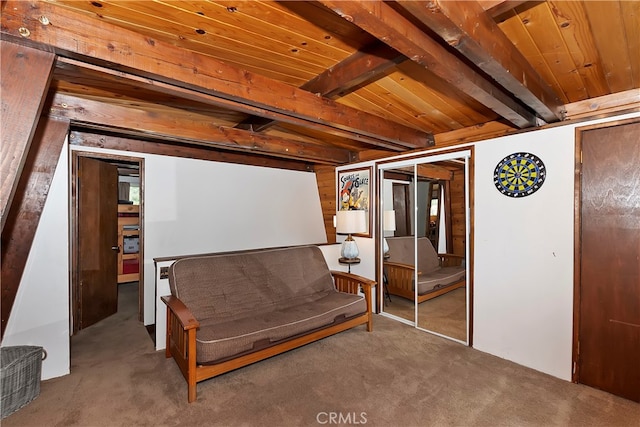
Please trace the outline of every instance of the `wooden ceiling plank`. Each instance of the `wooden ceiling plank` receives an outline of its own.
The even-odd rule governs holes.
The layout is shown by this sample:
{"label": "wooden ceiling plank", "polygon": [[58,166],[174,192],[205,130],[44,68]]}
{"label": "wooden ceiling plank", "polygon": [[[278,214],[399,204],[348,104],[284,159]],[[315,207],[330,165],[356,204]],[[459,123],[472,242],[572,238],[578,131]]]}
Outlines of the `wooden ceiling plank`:
{"label": "wooden ceiling plank", "polygon": [[554,122],[562,119],[562,101],[506,36],[477,2],[471,0],[466,2],[434,0],[427,2],[419,2],[403,0],[395,1],[442,38],[451,46],[457,50],[535,112],[547,122]]}
{"label": "wooden ceiling plank", "polygon": [[587,91],[580,75],[577,71],[578,66],[575,62],[567,46],[564,42],[560,29],[556,24],[551,4],[545,2],[525,10],[516,10],[522,26],[534,41],[541,54],[542,59],[547,65],[563,89],[567,99],[571,102],[587,98]]}
{"label": "wooden ceiling plank", "polygon": [[6,224],[2,231],[1,248],[1,284],[2,288],[1,297],[1,333],[4,334],[29,254],[59,159],[69,126],[69,121],[46,118],[36,120],[37,126],[18,186],[14,201],[9,210]]}
{"label": "wooden ceiling plank", "polygon": [[531,58],[530,63],[554,89],[561,97],[563,101],[568,102],[568,98],[563,89],[543,55],[543,54],[535,42],[527,28],[526,23],[529,16],[522,16],[518,15],[517,10],[506,12],[509,17],[501,21],[498,25],[504,33],[509,35],[509,38],[519,51],[521,51],[527,58]]}
{"label": "wooden ceiling plank", "polygon": [[[352,92],[362,85],[377,79],[399,63],[407,59],[404,55],[400,54],[393,49],[382,43],[377,43],[373,46],[368,46],[356,52],[337,64],[329,68],[303,85],[299,88],[331,99],[340,97]],[[249,129],[257,132],[261,132],[276,122],[258,117],[249,117],[235,127],[242,129]]]}
{"label": "wooden ceiling plank", "polygon": [[633,88],[632,69],[626,42],[626,37],[620,2],[607,2],[585,1],[584,6],[598,51],[611,93],[619,92]]}
{"label": "wooden ceiling plank", "polygon": [[[406,61],[398,66],[398,73],[393,74],[389,77],[396,80],[408,90],[414,93],[425,93],[430,102],[438,109],[442,111],[459,123],[463,126],[470,126],[479,122],[483,122],[497,118],[496,114],[465,94],[459,91],[452,91],[443,80],[435,76],[431,73],[425,72],[422,66],[412,61]],[[422,111],[425,118],[429,116],[428,111]]]}
{"label": "wooden ceiling plank", "polygon": [[520,128],[536,126],[536,119],[534,115],[506,95],[459,59],[454,56],[393,9],[382,1],[350,2],[343,2],[335,0],[318,0],[324,5],[334,11],[345,20],[352,22],[405,55],[410,59],[420,64],[444,80],[456,87]]}
{"label": "wooden ceiling plank", "polygon": [[[388,122],[370,114],[340,105],[330,100],[274,80],[232,67],[224,63],[197,53],[183,50],[163,42],[98,20],[88,21],[85,15],[70,11],[49,3],[32,3],[16,1],[6,1],[2,16],[2,30],[16,38],[20,37],[20,27],[30,31],[29,41],[54,47],[60,56],[78,56],[91,62],[105,64],[127,70],[144,77],[153,77],[183,87],[193,88],[213,96],[294,117],[313,123],[318,123],[352,133],[354,140],[363,137],[375,138],[405,147],[428,147],[433,136],[429,133]],[[52,25],[42,25],[38,19],[45,15]]]}
{"label": "wooden ceiling plank", "polygon": [[29,150],[52,76],[52,72],[55,61],[55,54],[42,51],[0,40],[0,64],[2,95],[2,119],[0,123],[0,131],[1,137],[0,152],[1,156],[0,171],[1,180],[0,191],[2,201],[1,210],[1,228],[3,229]]}
{"label": "wooden ceiling plank", "polygon": [[599,58],[597,49],[594,42],[588,20],[582,2],[556,2],[551,10],[561,34],[586,90],[586,96],[590,98],[602,96],[609,93],[607,82]]}
{"label": "wooden ceiling plank", "polygon": [[212,125],[209,117],[166,108],[153,110],[144,107],[140,104],[126,106],[105,103],[58,93],[53,96],[49,114],[58,117],[63,117],[75,122],[96,124],[120,129],[125,134],[129,128],[131,132],[178,141],[190,141],[194,143],[228,150],[267,154],[271,156],[338,165],[347,163],[352,159],[348,150],[326,146],[307,144],[298,141],[283,139],[227,127]]}

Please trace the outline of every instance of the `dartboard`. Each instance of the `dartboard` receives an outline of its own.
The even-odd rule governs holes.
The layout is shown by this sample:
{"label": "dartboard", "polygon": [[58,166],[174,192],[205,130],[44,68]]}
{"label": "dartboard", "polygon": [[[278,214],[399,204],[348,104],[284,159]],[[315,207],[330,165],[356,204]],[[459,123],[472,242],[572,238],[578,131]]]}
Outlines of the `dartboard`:
{"label": "dartboard", "polygon": [[497,165],[495,169],[493,178],[496,188],[503,194],[510,197],[524,197],[532,194],[538,190],[545,181],[546,171],[544,163],[536,156],[530,153],[522,152],[511,154],[500,161]]}

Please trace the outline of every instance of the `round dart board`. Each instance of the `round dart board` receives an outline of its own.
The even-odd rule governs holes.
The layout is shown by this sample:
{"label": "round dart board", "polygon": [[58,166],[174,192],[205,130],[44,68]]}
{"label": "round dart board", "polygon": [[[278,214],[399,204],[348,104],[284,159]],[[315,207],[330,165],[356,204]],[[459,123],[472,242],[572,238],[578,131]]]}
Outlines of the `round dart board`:
{"label": "round dart board", "polygon": [[497,165],[495,169],[493,178],[496,188],[503,194],[510,197],[524,197],[532,194],[538,190],[545,181],[546,171],[544,163],[536,156],[530,153],[522,152],[511,154],[500,161]]}

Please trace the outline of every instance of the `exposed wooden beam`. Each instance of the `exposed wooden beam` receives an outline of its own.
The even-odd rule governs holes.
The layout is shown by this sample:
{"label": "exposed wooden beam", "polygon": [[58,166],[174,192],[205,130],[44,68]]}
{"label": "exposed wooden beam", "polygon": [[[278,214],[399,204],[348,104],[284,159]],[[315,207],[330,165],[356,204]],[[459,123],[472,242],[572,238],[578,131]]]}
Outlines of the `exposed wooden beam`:
{"label": "exposed wooden beam", "polygon": [[371,34],[422,66],[517,126],[521,128],[536,126],[536,116],[504,93],[463,61],[452,54],[386,3],[381,1],[345,2],[334,0],[318,0],[322,4],[331,9],[344,19],[353,23]]}
{"label": "exposed wooden beam", "polygon": [[430,164],[418,164],[416,172],[418,176],[431,179],[435,179],[440,180],[449,181],[453,179],[453,172],[445,168],[436,165]]}
{"label": "exposed wooden beam", "polygon": [[640,87],[626,91],[598,97],[572,103],[564,105],[567,112],[567,119],[574,119],[587,117],[605,113],[609,113],[613,112],[640,108]]}
{"label": "exposed wooden beam", "polygon": [[[97,75],[93,77],[103,82],[107,81],[117,87],[119,83],[125,82],[136,87],[142,87],[149,91],[156,92],[173,97],[180,100],[190,100],[206,105],[220,107],[224,109],[232,109],[250,114],[259,113],[276,121],[289,123],[339,137],[354,138],[352,135],[319,123],[313,123],[272,112],[268,112],[260,108],[236,103],[191,89],[181,87],[121,71],[114,70],[100,66],[72,59],[58,57],[56,69],[64,69],[64,73],[81,73],[86,76],[96,72]],[[374,138],[360,137],[359,142],[387,148],[396,151],[405,151],[397,145],[378,140]],[[171,106],[177,107],[174,102]]]}
{"label": "exposed wooden beam", "polygon": [[450,181],[453,177],[453,173],[451,170],[432,164],[418,164],[415,170],[413,166],[396,168],[392,169],[391,173],[402,173],[409,177],[414,177],[414,171],[418,178],[424,178],[434,180]]}
{"label": "exposed wooden beam", "polygon": [[162,107],[154,109],[152,105],[143,105],[141,102],[119,105],[58,93],[53,96],[50,108],[50,115],[58,117],[63,117],[75,122],[99,125],[116,129],[123,134],[133,135],[140,134],[179,142],[179,141],[236,151],[242,151],[266,154],[270,156],[336,165],[348,163],[352,158],[348,150],[321,145],[306,144],[299,141],[285,139],[227,127],[211,125],[211,117]]}
{"label": "exposed wooden beam", "polygon": [[[356,52],[337,64],[327,69],[313,79],[302,85],[301,89],[332,99],[338,98],[352,92],[362,85],[378,79],[399,63],[407,59],[406,57],[383,43],[376,43]],[[275,121],[256,116],[252,116],[235,126],[242,129],[249,129],[259,132],[273,125]]]}
{"label": "exposed wooden beam", "polygon": [[[6,2],[2,16],[2,29],[5,34],[17,38],[29,31],[29,42],[53,47],[58,55],[79,58],[87,62],[106,66],[208,94],[238,106],[245,105],[312,123],[321,124],[342,132],[359,141],[363,139],[377,140],[408,148],[428,147],[432,138],[431,134],[388,121],[384,119],[332,101],[278,81],[234,67],[205,55],[183,49],[162,41],[153,39],[98,19],[90,19],[86,16],[50,3],[38,2],[25,2],[12,0]],[[44,25],[38,20],[45,16],[51,25]]]}
{"label": "exposed wooden beam", "polygon": [[476,1],[448,1],[436,0],[421,2],[406,0],[395,0],[406,10],[487,74],[547,122],[554,122],[563,119],[563,102],[501,30],[495,22]]}
{"label": "exposed wooden beam", "polygon": [[0,40],[0,85],[2,93],[1,102],[2,119],[0,123],[1,142],[0,147],[0,174],[1,178],[0,191],[2,203],[1,208],[1,229],[3,228],[9,211],[39,118],[50,82],[55,58],[55,54]]}
{"label": "exposed wooden beam", "polygon": [[152,139],[118,136],[101,133],[95,130],[71,130],[69,138],[69,143],[74,146],[102,148],[116,150],[194,159],[266,167],[291,170],[313,172],[316,166],[309,162],[269,157],[262,154],[258,155],[244,152],[224,151],[214,148]]}
{"label": "exposed wooden beam", "polygon": [[305,84],[300,88],[313,93],[319,93],[326,97],[333,98],[344,96],[364,84],[377,80],[398,64],[406,60],[405,56],[383,43],[376,43],[356,52],[334,66],[329,68]]}
{"label": "exposed wooden beam", "polygon": [[6,224],[2,231],[1,242],[1,332],[3,337],[9,319],[12,308],[41,215],[43,210],[69,125],[69,121],[46,118],[42,118],[39,122],[17,188],[14,200],[9,210]]}

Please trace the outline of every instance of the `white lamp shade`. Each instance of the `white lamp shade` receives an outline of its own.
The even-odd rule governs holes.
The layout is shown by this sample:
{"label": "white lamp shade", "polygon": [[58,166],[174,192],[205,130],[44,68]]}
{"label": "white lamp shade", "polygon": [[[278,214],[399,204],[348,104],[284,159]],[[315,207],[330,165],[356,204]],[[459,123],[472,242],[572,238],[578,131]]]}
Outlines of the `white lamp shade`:
{"label": "white lamp shade", "polygon": [[383,230],[388,231],[395,231],[396,229],[395,212],[394,210],[385,210],[383,216]]}
{"label": "white lamp shade", "polygon": [[340,211],[337,211],[336,220],[336,232],[339,234],[345,234],[362,233],[366,231],[366,211],[362,210],[344,210]]}

